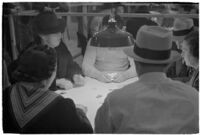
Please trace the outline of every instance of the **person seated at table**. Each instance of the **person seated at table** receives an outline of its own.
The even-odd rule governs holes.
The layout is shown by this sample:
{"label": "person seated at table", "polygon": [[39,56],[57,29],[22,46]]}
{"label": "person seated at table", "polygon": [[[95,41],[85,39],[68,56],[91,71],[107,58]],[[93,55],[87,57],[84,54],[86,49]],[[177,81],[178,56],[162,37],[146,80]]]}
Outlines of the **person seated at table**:
{"label": "person seated at table", "polygon": [[[50,11],[42,11],[36,16],[34,21],[33,24],[33,28],[35,32],[35,40],[28,45],[24,50],[31,47],[37,43],[41,45],[47,45],[50,47],[55,49],[57,53],[57,67],[56,82],[55,80],[50,88],[52,90],[57,90],[56,85],[60,88],[66,89],[70,89],[74,86],[80,86],[84,85],[84,76],[82,70],[78,64],[73,61],[73,58],[67,47],[63,41],[62,38],[62,32],[64,32],[65,26],[65,21],[62,19],[57,18],[56,14],[54,12]],[[14,70],[17,64],[17,60],[12,64],[11,68],[11,72]],[[21,55],[23,52],[22,50]]]}
{"label": "person seated at table", "polygon": [[[113,18],[110,19],[111,16],[108,15],[103,18],[102,26],[102,31],[101,31],[91,38],[88,43],[85,55],[83,61],[82,66],[83,72],[84,70],[85,75],[94,78],[102,82],[110,83],[108,82],[118,82],[116,83],[122,82],[128,79],[136,76],[135,66],[133,62],[123,51],[124,48],[129,47],[129,43],[131,46],[132,44],[133,39],[130,33],[123,31],[118,28],[122,28],[123,24],[122,23],[122,18],[118,15],[114,16],[114,20]],[[109,20],[113,20],[115,22],[108,22]]]}
{"label": "person seated at table", "polygon": [[[178,51],[180,54],[181,52],[180,45],[183,41],[184,37],[186,36],[194,30],[194,27],[193,20],[189,18],[177,18],[174,20],[173,27],[173,40],[172,49]],[[183,58],[172,63],[171,64],[167,70],[167,76],[174,79],[174,80],[178,80],[183,82],[187,82],[190,78],[191,77],[190,72],[191,72],[191,68],[187,67],[183,62]]]}
{"label": "person seated at table", "polygon": [[165,69],[169,63],[175,61],[181,57],[179,53],[171,50],[172,46],[172,32],[161,27],[157,26],[142,26],[139,30],[136,37],[136,45],[131,49],[126,49],[125,53],[134,59],[139,80],[120,89],[114,91],[108,94],[101,107],[98,109],[95,120],[95,133],[122,133],[143,134],[147,133],[152,134],[190,134],[199,132],[199,122],[198,115],[199,117],[198,106],[198,92],[190,86],[178,81],[175,81],[167,77],[166,78]]}
{"label": "person seated at table", "polygon": [[76,109],[74,102],[70,99],[65,99],[52,91],[49,91],[49,88],[53,81],[56,75],[57,63],[56,65],[57,59],[55,50],[47,46],[41,45],[37,45],[36,47],[30,48],[23,53],[20,58],[18,62],[18,66],[13,73],[13,77],[18,81],[16,83],[3,92],[3,129],[5,133],[92,133],[93,131],[91,126],[84,112],[80,109]]}
{"label": "person seated at table", "polygon": [[196,29],[196,31],[192,32],[184,38],[184,39],[181,45],[182,55],[183,58],[187,66],[194,68],[195,71],[192,76],[190,81],[189,82],[190,85],[195,88],[199,91],[199,33]]}

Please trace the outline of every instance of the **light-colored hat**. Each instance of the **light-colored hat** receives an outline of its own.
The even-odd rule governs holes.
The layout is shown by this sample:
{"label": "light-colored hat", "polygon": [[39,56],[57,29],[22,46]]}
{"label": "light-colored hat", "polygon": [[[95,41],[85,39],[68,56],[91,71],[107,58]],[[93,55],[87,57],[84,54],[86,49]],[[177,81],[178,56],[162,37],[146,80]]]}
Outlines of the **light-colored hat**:
{"label": "light-colored hat", "polygon": [[176,41],[182,41],[186,35],[190,33],[192,30],[193,32],[194,26],[194,24],[192,19],[190,18],[177,18],[174,20],[173,27],[173,40]]}
{"label": "light-colored hat", "polygon": [[132,49],[128,48],[123,51],[129,56],[133,58],[136,61],[144,62],[142,63],[161,64],[170,63],[177,60],[181,57],[179,53],[171,50],[172,46],[172,32],[161,27],[157,26],[151,26],[143,25],[139,30],[136,37],[136,43]]}

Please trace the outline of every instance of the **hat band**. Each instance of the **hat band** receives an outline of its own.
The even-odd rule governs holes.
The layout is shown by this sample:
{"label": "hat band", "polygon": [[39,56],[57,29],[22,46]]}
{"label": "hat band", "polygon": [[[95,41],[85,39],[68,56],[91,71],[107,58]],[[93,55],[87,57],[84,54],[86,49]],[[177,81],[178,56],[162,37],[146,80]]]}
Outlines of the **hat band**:
{"label": "hat band", "polygon": [[180,30],[176,31],[173,30],[173,35],[176,36],[184,36],[191,32],[192,30],[193,32],[194,27],[189,28],[191,29]]}
{"label": "hat band", "polygon": [[165,60],[169,58],[170,57],[171,49],[165,50],[156,51],[154,50],[143,48],[138,47],[135,43],[135,45],[133,51],[139,56],[146,59],[157,60]]}

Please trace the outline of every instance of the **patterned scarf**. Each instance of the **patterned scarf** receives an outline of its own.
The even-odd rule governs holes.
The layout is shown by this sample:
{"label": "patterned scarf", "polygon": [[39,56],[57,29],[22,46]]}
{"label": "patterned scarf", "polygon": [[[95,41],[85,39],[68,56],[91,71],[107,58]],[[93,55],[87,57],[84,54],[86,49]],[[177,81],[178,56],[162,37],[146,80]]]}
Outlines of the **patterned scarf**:
{"label": "patterned scarf", "polygon": [[11,98],[11,102],[15,118],[21,128],[22,128],[40,112],[58,96],[58,95],[54,93],[49,91],[42,88],[37,84],[31,85],[30,83],[20,82],[22,83],[17,83],[12,89],[10,97]]}

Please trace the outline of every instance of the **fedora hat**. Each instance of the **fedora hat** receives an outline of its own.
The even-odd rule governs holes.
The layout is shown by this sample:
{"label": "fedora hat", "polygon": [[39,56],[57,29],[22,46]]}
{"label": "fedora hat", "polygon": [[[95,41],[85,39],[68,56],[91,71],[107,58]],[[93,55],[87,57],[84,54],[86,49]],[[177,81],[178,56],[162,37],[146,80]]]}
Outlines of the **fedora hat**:
{"label": "fedora hat", "polygon": [[174,51],[171,50],[172,46],[172,32],[170,32],[170,31],[158,26],[151,26],[143,25],[139,30],[136,37],[136,42],[133,48],[132,46],[132,49],[128,48],[127,47],[124,51],[128,56],[132,57],[135,61],[139,61],[145,63],[157,64],[161,64],[170,63],[179,59],[180,58],[180,54],[178,52]]}
{"label": "fedora hat", "polygon": [[186,35],[190,33],[192,30],[193,32],[194,26],[194,24],[192,19],[190,18],[177,18],[174,20],[173,27],[173,40],[176,41],[182,41]]}
{"label": "fedora hat", "polygon": [[51,11],[44,11],[40,13],[36,16],[34,23],[34,28],[36,33],[41,34],[51,34],[59,32],[64,32],[64,31],[66,24],[64,19],[58,19],[55,13]]}

